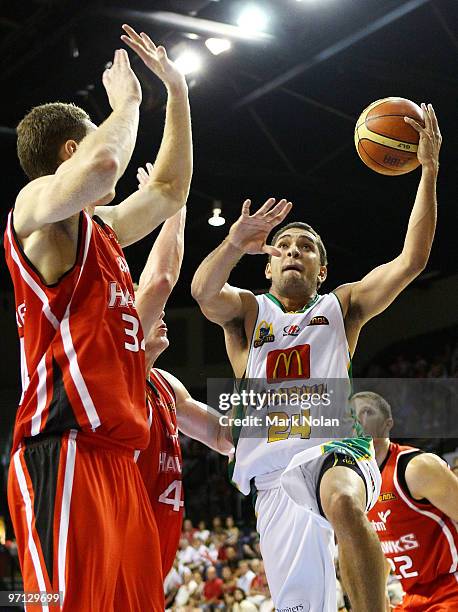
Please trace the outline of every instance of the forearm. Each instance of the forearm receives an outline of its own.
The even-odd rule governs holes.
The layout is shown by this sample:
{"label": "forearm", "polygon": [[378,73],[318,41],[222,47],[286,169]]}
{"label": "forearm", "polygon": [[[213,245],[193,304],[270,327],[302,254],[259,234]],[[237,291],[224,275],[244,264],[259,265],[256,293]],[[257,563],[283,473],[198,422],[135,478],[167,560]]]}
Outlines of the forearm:
{"label": "forearm", "polygon": [[241,250],[232,245],[227,237],[220,245],[205,258],[196,271],[191,286],[191,292],[194,298],[198,301],[206,299],[210,300],[219,294],[228,280],[232,270],[241,258],[243,254]]}
{"label": "forearm", "polygon": [[151,182],[161,185],[166,189],[169,197],[185,202],[188,196],[192,173],[193,156],[192,151],[192,139],[190,111],[187,88],[185,84],[168,90],[168,98],[166,110],[166,116],[163,137],[156,159],[151,177]]}
{"label": "forearm", "polygon": [[210,407],[194,400],[190,400],[192,401],[177,407],[177,414],[179,429],[186,435],[201,442],[210,448],[224,455],[229,455],[233,448],[233,445],[230,434],[230,428],[221,426],[218,413]]}
{"label": "forearm", "polygon": [[184,251],[184,232],[186,217],[186,207],[183,207],[172,217],[165,221],[159,234],[151,250],[144,269],[140,277],[139,284],[139,292],[148,288],[154,288],[158,283],[167,284],[171,291],[175,285],[178,279],[183,259]]}
{"label": "forearm", "polygon": [[135,145],[137,134],[139,118],[139,103],[135,100],[127,100],[126,102],[115,109],[110,115],[97,129],[92,132],[83,140],[74,157],[76,162],[79,159],[84,159],[100,152],[105,154],[116,162],[116,172],[113,178],[113,190],[117,181],[124,172],[130,160]]}
{"label": "forearm", "polygon": [[435,231],[437,214],[436,181],[437,183],[437,168],[430,166],[422,167],[422,174],[415,201],[410,217],[403,249],[401,256],[409,267],[421,270],[426,266],[432,245]]}

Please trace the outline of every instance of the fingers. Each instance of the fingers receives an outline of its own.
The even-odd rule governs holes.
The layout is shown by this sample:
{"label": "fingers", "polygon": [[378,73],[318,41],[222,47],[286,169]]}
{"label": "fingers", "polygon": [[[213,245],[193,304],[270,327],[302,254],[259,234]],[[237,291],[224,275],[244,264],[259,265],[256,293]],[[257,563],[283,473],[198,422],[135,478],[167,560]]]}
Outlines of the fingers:
{"label": "fingers", "polygon": [[262,248],[262,252],[275,257],[280,257],[281,255],[281,251],[277,248],[270,245],[265,244]]}
{"label": "fingers", "polygon": [[252,200],[248,199],[246,200],[245,200],[242,206],[242,210],[241,215],[244,217],[248,217],[250,213],[250,209],[251,201]]}
{"label": "fingers", "polygon": [[130,38],[140,44],[142,43],[142,38],[132,27],[127,24],[122,24],[122,28]]}
{"label": "fingers", "polygon": [[141,38],[146,45],[146,46],[155,51],[159,49],[165,49],[162,47],[156,48],[156,46],[154,43],[146,33],[143,32],[140,34]]}
{"label": "fingers", "polygon": [[274,217],[273,222],[274,225],[277,225],[283,222],[283,221],[286,217],[292,208],[292,202],[287,202],[281,211]]}
{"label": "fingers", "polygon": [[426,133],[426,130],[416,121],[409,117],[404,117],[404,121],[413,127],[418,133],[423,134],[421,133]]}
{"label": "fingers", "polygon": [[254,215],[258,217],[258,216],[265,215],[274,205],[276,201],[275,198],[269,198]]}
{"label": "fingers", "polygon": [[151,162],[147,162],[146,165],[146,167],[148,174],[151,174],[153,170],[153,164]]}
{"label": "fingers", "polygon": [[285,199],[281,199],[269,212],[264,215],[264,218],[269,221],[273,219],[276,215],[280,213],[286,205],[287,204],[287,200]]}

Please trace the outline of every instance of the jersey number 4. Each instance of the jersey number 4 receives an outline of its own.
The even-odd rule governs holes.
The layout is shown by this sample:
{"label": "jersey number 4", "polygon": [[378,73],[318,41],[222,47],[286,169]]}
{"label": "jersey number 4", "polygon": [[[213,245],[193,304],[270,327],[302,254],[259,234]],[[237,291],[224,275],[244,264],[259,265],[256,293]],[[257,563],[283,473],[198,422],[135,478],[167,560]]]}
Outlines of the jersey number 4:
{"label": "jersey number 4", "polygon": [[173,510],[178,512],[184,505],[182,498],[182,480],[174,480],[158,498],[159,502],[173,506]]}

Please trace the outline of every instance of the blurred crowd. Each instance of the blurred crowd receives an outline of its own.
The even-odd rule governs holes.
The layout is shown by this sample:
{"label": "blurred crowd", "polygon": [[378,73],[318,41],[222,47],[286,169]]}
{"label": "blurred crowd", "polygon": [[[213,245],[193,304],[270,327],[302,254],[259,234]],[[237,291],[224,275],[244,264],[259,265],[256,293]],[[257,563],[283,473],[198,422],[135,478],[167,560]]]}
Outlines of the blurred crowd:
{"label": "blurred crowd", "polygon": [[[175,612],[188,612],[224,610],[230,612],[272,612],[274,608],[270,594],[259,545],[259,536],[255,530],[237,526],[232,516],[223,519],[217,515],[211,522],[210,529],[203,520],[195,527],[190,519],[184,520],[180,543],[173,567],[164,584],[167,610]],[[398,581],[392,580],[389,586],[390,599],[393,606],[402,599],[402,590]],[[337,610],[344,612],[350,609],[339,580],[337,580]],[[336,572],[339,577],[338,562],[336,558]]]}

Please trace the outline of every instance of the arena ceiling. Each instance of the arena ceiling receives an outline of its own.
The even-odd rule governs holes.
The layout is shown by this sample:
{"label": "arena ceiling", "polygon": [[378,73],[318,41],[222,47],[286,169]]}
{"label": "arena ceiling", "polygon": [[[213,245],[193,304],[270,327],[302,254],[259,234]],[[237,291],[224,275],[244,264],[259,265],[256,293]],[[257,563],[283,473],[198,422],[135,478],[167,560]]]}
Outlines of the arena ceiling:
{"label": "arena ceiling", "polygon": [[[317,228],[328,247],[330,263],[328,290],[343,282],[357,279],[374,266],[395,256],[399,252],[419,177],[419,170],[404,177],[383,177],[366,168],[358,158],[353,145],[353,126],[361,110],[375,99],[399,95],[420,102],[434,103],[444,138],[439,185],[439,223],[431,261],[420,282],[456,271],[458,136],[458,3],[454,0],[254,0],[270,17],[261,40],[232,38],[232,50],[215,57],[203,45],[208,35],[201,20],[225,24],[235,25],[239,12],[250,0],[100,0],[96,2],[31,0],[3,5],[0,21],[0,79],[2,87],[0,141],[3,168],[1,222],[25,180],[15,156],[14,128],[22,116],[34,105],[54,100],[71,101],[84,107],[98,123],[110,112],[100,77],[115,48],[121,45],[119,38],[123,21],[146,32],[172,54],[180,47],[192,47],[205,60],[201,72],[189,76],[195,147],[195,169],[189,204],[185,261],[182,276],[172,301],[175,306],[190,303],[189,286],[193,271],[206,254],[222,240],[246,196],[259,203],[269,196],[286,197],[295,202],[290,220],[305,220]],[[132,60],[144,91],[138,142],[131,167],[121,181],[118,194],[121,198],[135,189],[136,166],[153,159],[161,136],[165,92],[159,81],[150,75],[140,62]],[[251,257],[234,271],[233,282],[245,287],[262,287],[263,258]],[[151,244],[151,237],[126,251],[134,277],[138,276]],[[218,228],[207,225],[213,201],[221,200],[227,225]],[[7,286],[2,262],[2,290]]]}

